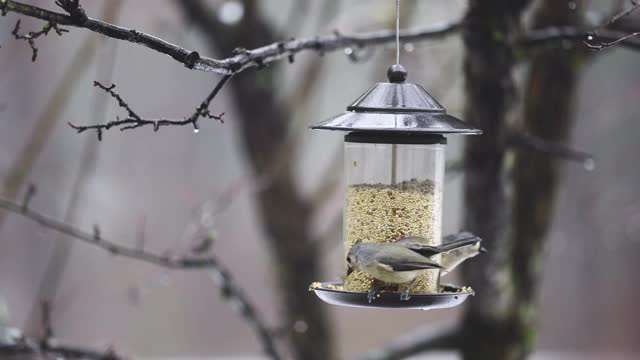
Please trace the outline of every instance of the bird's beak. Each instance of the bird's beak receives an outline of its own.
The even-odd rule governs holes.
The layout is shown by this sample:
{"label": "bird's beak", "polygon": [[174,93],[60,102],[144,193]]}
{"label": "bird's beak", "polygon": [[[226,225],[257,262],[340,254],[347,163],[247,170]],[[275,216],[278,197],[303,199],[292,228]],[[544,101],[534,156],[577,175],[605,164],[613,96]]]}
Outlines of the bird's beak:
{"label": "bird's beak", "polygon": [[353,267],[349,266],[347,270],[346,276],[349,276],[353,271]]}
{"label": "bird's beak", "polygon": [[484,247],[480,247],[479,250],[480,253],[487,253],[487,249]]}

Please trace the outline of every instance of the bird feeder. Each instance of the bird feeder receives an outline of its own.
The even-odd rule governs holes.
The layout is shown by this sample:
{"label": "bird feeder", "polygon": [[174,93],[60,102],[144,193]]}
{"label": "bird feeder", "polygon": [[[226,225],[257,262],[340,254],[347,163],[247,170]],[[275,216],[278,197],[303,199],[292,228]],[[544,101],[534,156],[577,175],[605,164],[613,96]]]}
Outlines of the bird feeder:
{"label": "bird feeder", "polygon": [[[345,256],[356,242],[386,242],[408,237],[417,237],[427,245],[439,246],[442,241],[442,212],[446,135],[477,135],[481,131],[452,116],[421,86],[407,82],[407,71],[399,64],[389,67],[388,82],[377,83],[347,108],[347,111],[311,128],[318,129],[345,131],[345,165],[346,181],[343,236]],[[373,301],[367,301],[367,292],[373,285],[374,278],[357,270],[345,276],[343,283],[314,283],[311,288],[323,300],[332,304],[352,306],[432,309],[460,305],[472,292],[466,288],[440,286],[439,270],[426,270],[412,285],[410,299],[401,300],[396,291],[383,292]]]}

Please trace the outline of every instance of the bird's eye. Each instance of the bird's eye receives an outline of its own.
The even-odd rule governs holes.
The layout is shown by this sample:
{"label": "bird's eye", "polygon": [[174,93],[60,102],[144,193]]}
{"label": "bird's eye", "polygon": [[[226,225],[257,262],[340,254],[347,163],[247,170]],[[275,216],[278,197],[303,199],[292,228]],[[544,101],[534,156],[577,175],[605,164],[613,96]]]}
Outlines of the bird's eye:
{"label": "bird's eye", "polygon": [[351,261],[351,257],[348,257],[347,259],[347,263],[350,264],[351,264],[352,260]]}

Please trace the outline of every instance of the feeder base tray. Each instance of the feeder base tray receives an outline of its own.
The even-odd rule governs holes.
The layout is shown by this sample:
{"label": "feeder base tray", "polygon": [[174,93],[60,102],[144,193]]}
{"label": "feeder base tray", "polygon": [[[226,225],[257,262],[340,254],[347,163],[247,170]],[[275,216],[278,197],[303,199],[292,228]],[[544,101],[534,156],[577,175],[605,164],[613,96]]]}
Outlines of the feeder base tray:
{"label": "feeder base tray", "polygon": [[442,309],[454,307],[462,304],[468,297],[473,295],[473,291],[469,288],[465,288],[448,285],[441,285],[441,293],[420,293],[410,294],[409,300],[401,300],[399,292],[387,292],[383,291],[376,294],[374,299],[369,303],[367,292],[358,292],[342,290],[342,283],[334,282],[325,282],[323,283],[315,283],[310,286],[310,291],[314,291],[317,296],[325,302],[334,305],[355,307],[374,308],[413,309],[429,310],[434,309]]}

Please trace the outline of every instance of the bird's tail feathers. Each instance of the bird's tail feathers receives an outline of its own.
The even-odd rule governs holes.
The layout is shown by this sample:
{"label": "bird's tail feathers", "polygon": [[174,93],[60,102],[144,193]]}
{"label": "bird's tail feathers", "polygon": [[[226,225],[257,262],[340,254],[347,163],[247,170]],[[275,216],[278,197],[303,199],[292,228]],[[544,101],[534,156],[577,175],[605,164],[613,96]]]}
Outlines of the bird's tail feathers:
{"label": "bird's tail feathers", "polygon": [[460,236],[456,239],[448,242],[437,247],[442,251],[440,252],[447,252],[466,246],[475,244],[483,240],[474,234],[467,233],[463,235],[465,236]]}
{"label": "bird's tail feathers", "polygon": [[440,246],[425,245],[426,239],[418,237],[410,237],[401,239],[395,242],[401,244],[414,251],[426,257],[448,252],[462,247],[474,244],[482,240],[475,235],[468,232],[464,232],[456,235],[445,237],[445,242]]}

